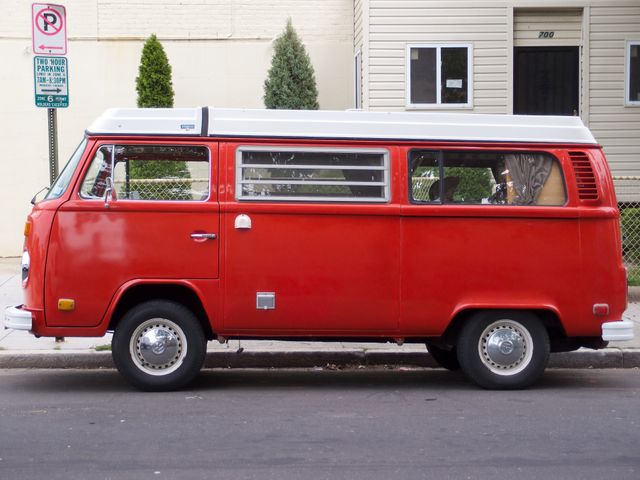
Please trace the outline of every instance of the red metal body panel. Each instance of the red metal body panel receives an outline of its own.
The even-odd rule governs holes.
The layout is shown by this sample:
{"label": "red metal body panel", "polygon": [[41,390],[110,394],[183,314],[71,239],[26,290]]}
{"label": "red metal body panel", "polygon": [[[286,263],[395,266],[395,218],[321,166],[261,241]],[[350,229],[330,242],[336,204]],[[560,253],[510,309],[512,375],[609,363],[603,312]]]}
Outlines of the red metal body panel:
{"label": "red metal body panel", "polygon": [[[72,188],[79,175],[80,167],[86,160],[86,156],[94,141],[88,140],[82,160],[67,191],[59,198],[40,202],[35,204],[27,218],[30,224],[29,235],[25,237],[24,248],[29,254],[31,258],[29,276],[27,282],[23,282],[24,302],[24,308],[32,312],[32,332],[37,335],[46,335],[44,289],[45,291],[45,278],[51,227],[55,218],[56,212],[60,205],[67,201],[71,194]],[[56,336],[57,332],[50,335]]]}
{"label": "red metal body panel", "polygon": [[[622,248],[618,208],[607,209],[607,206],[616,207],[615,189],[605,157],[601,149],[592,149],[585,152],[590,156],[599,189],[600,204],[594,208],[584,207],[580,208],[580,236],[581,268],[578,280],[581,289],[575,293],[581,301],[576,306],[576,316],[567,322],[571,332],[598,331],[602,322],[620,320],[627,305],[626,271],[622,262]],[[603,317],[593,315],[592,304],[605,303],[610,307],[609,316]],[[586,333],[574,333],[579,336]],[[599,216],[593,214],[599,212]]]}
{"label": "red metal body panel", "polygon": [[[400,221],[397,195],[389,204],[378,205],[334,204],[306,204],[287,202],[236,202],[235,197],[235,152],[238,146],[257,145],[251,141],[239,144],[227,143],[221,154],[225,159],[225,170],[221,177],[227,186],[222,196],[221,213],[225,227],[224,256],[224,289],[225,297],[223,327],[225,332],[269,331],[273,334],[296,335],[323,335],[329,332],[349,332],[353,334],[386,335],[397,331],[399,312],[398,294],[400,263],[399,248]],[[258,291],[274,292],[276,296],[276,310],[256,310],[256,295]],[[249,215],[253,223],[251,230],[235,230],[234,218],[241,213]]]}
{"label": "red metal body panel", "polygon": [[[79,197],[76,184],[75,193],[59,208],[52,226],[44,293],[47,327],[98,327],[102,324],[109,324],[104,315],[114,295],[126,283],[141,279],[184,280],[218,278],[218,241],[196,241],[189,237],[191,233],[217,233],[219,228],[217,190],[213,188],[208,202],[169,202],[114,200],[107,209],[103,200],[87,200]],[[75,299],[75,310],[62,312],[56,307],[60,298]],[[210,143],[212,172],[217,172],[217,143]],[[84,164],[86,170],[94,153],[101,144],[95,144],[88,154]],[[214,173],[212,184],[218,179]],[[183,141],[177,143],[195,144]],[[117,143],[110,139],[107,143]]]}
{"label": "red metal body panel", "polygon": [[[101,143],[184,143],[209,146],[212,156],[212,197],[206,202],[158,202],[116,201],[106,210],[103,202],[78,198],[78,185],[98,144],[92,141],[68,192],[60,200],[41,202],[30,216],[34,227],[26,243],[33,264],[26,290],[26,308],[47,313],[36,321],[33,332],[44,335],[99,335],[104,333],[119,299],[131,287],[142,284],[177,284],[192,289],[201,301],[215,333],[225,336],[309,336],[424,337],[441,335],[455,315],[467,309],[504,308],[547,310],[556,314],[569,336],[599,336],[601,323],[620,319],[626,306],[625,272],[622,265],[618,215],[609,170],[600,148],[570,145],[436,144],[330,141],[223,140],[207,139],[128,138],[107,138]],[[236,201],[235,196],[235,153],[238,146],[265,145],[384,148],[391,154],[391,200],[382,204],[266,202]],[[564,174],[568,203],[558,207],[528,207],[489,205],[414,205],[409,202],[407,155],[411,148],[514,150],[546,152],[558,158]],[[586,152],[591,159],[601,195],[598,203],[580,203],[568,151]],[[275,292],[275,310],[256,310],[256,292]],[[214,242],[193,242],[190,232],[217,231],[219,238]],[[245,213],[253,219],[250,231],[233,228],[236,215]],[[76,311],[58,312],[57,298],[75,298]],[[610,315],[597,317],[592,312],[593,303],[609,303]],[[219,157],[219,187],[216,174]]]}
{"label": "red metal body panel", "polygon": [[25,238],[24,249],[28,251],[31,259],[31,266],[27,280],[23,283],[25,308],[31,311],[33,320],[32,324],[34,333],[39,334],[44,322],[44,286],[45,270],[50,230],[55,214],[55,208],[50,201],[48,205],[42,206],[36,204],[26,220],[31,224],[29,236]]}
{"label": "red metal body panel", "polygon": [[578,226],[576,220],[570,220],[485,217],[481,218],[449,217],[430,217],[428,209],[422,209],[420,215],[403,217],[402,250],[411,253],[410,260],[403,264],[402,306],[403,330],[415,334],[439,335],[445,330],[455,310],[492,306],[500,308],[524,308],[528,306],[567,305],[566,299],[573,297],[573,282],[579,267],[579,257],[575,251],[578,240]]}

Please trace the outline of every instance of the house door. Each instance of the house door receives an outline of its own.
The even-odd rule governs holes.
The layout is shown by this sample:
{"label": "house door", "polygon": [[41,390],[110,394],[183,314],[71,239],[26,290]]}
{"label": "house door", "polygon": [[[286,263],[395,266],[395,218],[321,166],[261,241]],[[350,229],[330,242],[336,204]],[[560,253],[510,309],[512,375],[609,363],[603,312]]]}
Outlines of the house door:
{"label": "house door", "polygon": [[579,115],[579,47],[515,47],[514,52],[514,114],[535,115]]}

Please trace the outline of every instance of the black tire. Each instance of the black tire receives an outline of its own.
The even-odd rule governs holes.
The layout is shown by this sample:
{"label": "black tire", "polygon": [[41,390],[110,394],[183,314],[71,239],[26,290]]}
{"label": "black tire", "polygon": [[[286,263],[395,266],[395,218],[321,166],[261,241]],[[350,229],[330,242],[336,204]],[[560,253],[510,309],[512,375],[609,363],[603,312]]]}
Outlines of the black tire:
{"label": "black tire", "polygon": [[457,356],[457,352],[455,347],[449,350],[436,346],[431,343],[427,342],[426,346],[428,351],[437,364],[441,367],[451,371],[456,371],[460,369],[460,364]]}
{"label": "black tire", "polygon": [[192,311],[180,304],[171,301],[155,300],[139,304],[127,312],[117,326],[112,341],[112,356],[118,371],[133,385],[145,391],[167,391],[179,389],[193,380],[203,365],[206,352],[206,338],[198,320]]}
{"label": "black tire", "polygon": [[468,319],[459,336],[457,344],[458,359],[462,370],[468,378],[485,389],[523,389],[533,384],[542,374],[548,362],[550,349],[548,333],[537,316],[529,312],[521,311],[487,311],[477,313]]}

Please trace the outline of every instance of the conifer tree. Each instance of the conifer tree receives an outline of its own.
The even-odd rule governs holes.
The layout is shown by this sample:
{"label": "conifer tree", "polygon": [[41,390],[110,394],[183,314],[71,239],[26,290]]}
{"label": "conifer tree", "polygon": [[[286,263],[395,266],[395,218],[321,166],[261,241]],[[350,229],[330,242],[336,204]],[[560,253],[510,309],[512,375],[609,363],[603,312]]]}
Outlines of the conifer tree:
{"label": "conifer tree", "polygon": [[171,77],[172,71],[167,57],[161,44],[157,39],[156,35],[152,34],[147,40],[143,47],[138,77],[136,78],[137,102],[138,107],[143,108],[173,108],[174,94]]}
{"label": "conifer tree", "polygon": [[266,108],[275,109],[319,109],[317,98],[318,95],[313,67],[305,48],[292,25],[291,19],[289,18],[284,32],[275,42],[271,66],[264,87],[264,100]]}

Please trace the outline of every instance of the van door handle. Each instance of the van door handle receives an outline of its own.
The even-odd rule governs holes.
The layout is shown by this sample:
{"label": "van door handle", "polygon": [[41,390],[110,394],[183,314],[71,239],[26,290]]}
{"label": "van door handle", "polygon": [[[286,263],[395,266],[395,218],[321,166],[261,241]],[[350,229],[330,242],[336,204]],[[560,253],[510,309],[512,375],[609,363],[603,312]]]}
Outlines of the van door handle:
{"label": "van door handle", "polygon": [[217,235],[214,233],[191,233],[190,237],[195,240],[213,240],[217,238]]}

